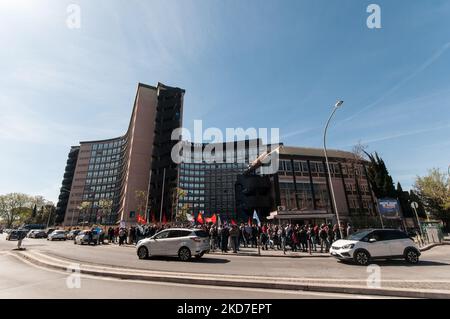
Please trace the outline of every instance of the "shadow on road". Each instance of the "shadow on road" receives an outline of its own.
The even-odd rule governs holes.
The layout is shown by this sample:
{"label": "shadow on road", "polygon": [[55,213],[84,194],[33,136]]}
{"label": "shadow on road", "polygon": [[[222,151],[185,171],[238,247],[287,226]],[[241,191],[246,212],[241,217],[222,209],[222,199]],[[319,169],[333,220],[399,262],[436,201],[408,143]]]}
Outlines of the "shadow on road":
{"label": "shadow on road", "polygon": [[[219,264],[223,264],[228,263],[231,261],[230,260],[222,258],[212,258],[205,257],[198,259],[193,258],[188,262],[193,263],[202,263]],[[153,260],[164,261],[182,263],[184,262],[180,260],[177,257],[157,256],[152,256],[147,259],[149,260]]]}
{"label": "shadow on road", "polygon": [[[449,266],[450,264],[448,263],[439,262],[433,261],[422,260],[417,264],[412,264],[405,262],[407,261],[399,260],[375,260],[370,262],[370,264],[375,264],[379,266],[399,266],[410,267],[431,266]],[[363,267],[350,261],[340,260],[339,262],[343,264],[350,265],[352,265],[356,267]]]}

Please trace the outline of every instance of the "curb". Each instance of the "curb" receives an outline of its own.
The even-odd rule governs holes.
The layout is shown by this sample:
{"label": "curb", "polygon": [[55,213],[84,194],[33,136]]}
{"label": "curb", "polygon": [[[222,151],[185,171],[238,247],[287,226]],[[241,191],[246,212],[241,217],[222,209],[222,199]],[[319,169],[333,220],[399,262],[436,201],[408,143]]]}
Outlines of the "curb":
{"label": "curb", "polygon": [[[192,274],[184,273],[186,274],[179,273],[175,275],[171,274],[157,273],[144,273],[144,271],[134,272],[119,272],[118,269],[110,269],[103,267],[96,270],[94,267],[88,268],[82,268],[80,264],[80,273],[89,275],[129,280],[139,280],[157,282],[168,282],[172,283],[230,287],[248,288],[271,289],[298,291],[305,291],[335,293],[355,294],[362,295],[372,295],[390,297],[417,298],[442,299],[450,299],[450,291],[416,290],[415,291],[397,288],[371,288],[358,286],[342,285],[312,284],[288,282],[268,282],[261,278],[261,280],[236,280],[221,278],[220,275],[208,275],[203,278],[197,278]],[[57,270],[61,270],[66,272],[69,268],[61,263],[57,263],[46,261],[22,252],[19,252],[13,255],[19,258],[40,266]]]}
{"label": "curb", "polygon": [[441,243],[436,243],[430,244],[421,248],[420,249],[421,252],[429,250],[432,248],[437,246],[450,245],[450,242],[443,242]]}

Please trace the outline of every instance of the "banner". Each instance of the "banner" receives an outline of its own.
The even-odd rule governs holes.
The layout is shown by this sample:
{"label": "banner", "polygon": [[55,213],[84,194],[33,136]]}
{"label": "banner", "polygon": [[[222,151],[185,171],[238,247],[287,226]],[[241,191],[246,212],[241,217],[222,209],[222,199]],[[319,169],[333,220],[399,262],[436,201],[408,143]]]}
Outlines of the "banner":
{"label": "banner", "polygon": [[397,199],[385,198],[383,199],[379,199],[378,202],[378,206],[380,214],[383,218],[391,218],[396,219],[400,218],[400,211],[399,204]]}

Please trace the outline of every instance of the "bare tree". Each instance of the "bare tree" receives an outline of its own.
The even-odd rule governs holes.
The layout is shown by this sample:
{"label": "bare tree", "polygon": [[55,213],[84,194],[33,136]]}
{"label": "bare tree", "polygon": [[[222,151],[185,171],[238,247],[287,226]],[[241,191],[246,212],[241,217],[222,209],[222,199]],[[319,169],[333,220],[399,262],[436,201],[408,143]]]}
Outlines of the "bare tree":
{"label": "bare tree", "polygon": [[355,160],[359,161],[368,159],[367,158],[366,151],[368,149],[368,145],[361,142],[361,140],[359,140],[358,143],[353,146],[352,150]]}

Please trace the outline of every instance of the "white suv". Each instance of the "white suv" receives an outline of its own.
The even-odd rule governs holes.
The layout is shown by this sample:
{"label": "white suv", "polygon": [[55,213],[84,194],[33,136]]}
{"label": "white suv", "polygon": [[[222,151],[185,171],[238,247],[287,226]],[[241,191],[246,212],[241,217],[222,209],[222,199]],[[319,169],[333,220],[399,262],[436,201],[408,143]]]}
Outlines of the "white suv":
{"label": "white suv", "polygon": [[407,234],[401,231],[393,229],[369,229],[362,230],[351,235],[346,239],[334,242],[330,250],[330,254],[335,257],[342,260],[352,260],[361,265],[368,265],[371,259],[382,259],[403,258],[410,263],[415,264],[419,262],[420,251],[412,239],[409,238]]}
{"label": "white suv", "polygon": [[145,259],[151,256],[178,256],[183,261],[188,261],[193,256],[200,259],[204,254],[208,252],[210,248],[209,243],[209,237],[208,233],[200,229],[176,228],[170,228],[162,231],[149,238],[141,240],[137,243],[137,254],[140,259]]}

